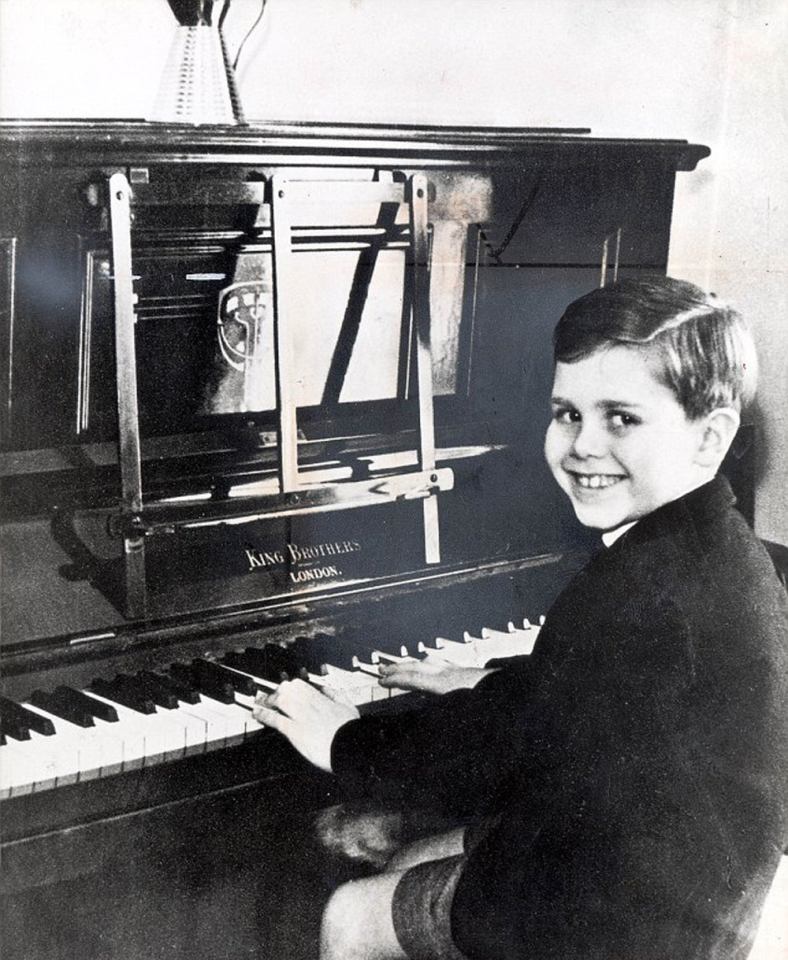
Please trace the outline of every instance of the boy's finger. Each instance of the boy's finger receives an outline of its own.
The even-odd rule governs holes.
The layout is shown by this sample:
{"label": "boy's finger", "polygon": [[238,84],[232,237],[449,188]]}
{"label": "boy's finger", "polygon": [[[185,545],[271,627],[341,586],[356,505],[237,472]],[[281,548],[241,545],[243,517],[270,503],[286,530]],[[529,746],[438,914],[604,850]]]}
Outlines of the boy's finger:
{"label": "boy's finger", "polygon": [[253,718],[266,727],[270,727],[282,733],[285,733],[288,725],[291,721],[278,711],[257,703],[252,710],[252,714]]}
{"label": "boy's finger", "polygon": [[278,692],[278,686],[270,690],[258,690],[255,695],[255,703],[265,705],[274,702],[270,699]]}
{"label": "boy's finger", "polygon": [[410,688],[419,685],[424,682],[424,677],[416,671],[409,669],[401,668],[391,675],[383,676],[378,681],[381,686],[388,687]]}

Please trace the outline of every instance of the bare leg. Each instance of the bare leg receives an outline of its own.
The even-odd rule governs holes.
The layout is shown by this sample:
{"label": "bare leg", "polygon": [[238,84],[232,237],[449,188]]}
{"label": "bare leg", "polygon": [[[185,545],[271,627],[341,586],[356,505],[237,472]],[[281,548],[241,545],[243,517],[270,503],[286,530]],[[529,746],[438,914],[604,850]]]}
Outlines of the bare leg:
{"label": "bare leg", "polygon": [[339,887],[330,898],[323,914],[320,939],[320,960],[405,960],[406,956],[399,944],[393,925],[392,914],[392,901],[395,889],[404,871],[384,873],[368,878],[348,882]]}
{"label": "bare leg", "polygon": [[[416,838],[427,838],[431,844],[438,835],[455,831],[457,820],[439,815],[430,811],[385,809],[375,804],[356,801],[343,803],[323,810],[315,819],[315,833],[322,846],[335,856],[349,859],[357,863],[367,863],[379,869],[392,869],[388,864],[394,858],[420,841]],[[426,854],[420,859],[435,859],[463,852],[461,848],[444,854]]]}
{"label": "bare leg", "polygon": [[394,930],[392,918],[392,899],[398,882],[407,869],[419,863],[442,859],[462,854],[465,828],[457,828],[445,833],[419,840],[402,848],[389,861],[383,873],[372,877],[345,883],[334,892],[324,911],[321,932],[320,960],[401,960],[405,957]]}
{"label": "bare leg", "polygon": [[460,827],[437,835],[424,838],[404,846],[393,855],[385,867],[386,872],[402,872],[417,864],[424,862],[443,859],[464,853],[464,841],[465,827]]}

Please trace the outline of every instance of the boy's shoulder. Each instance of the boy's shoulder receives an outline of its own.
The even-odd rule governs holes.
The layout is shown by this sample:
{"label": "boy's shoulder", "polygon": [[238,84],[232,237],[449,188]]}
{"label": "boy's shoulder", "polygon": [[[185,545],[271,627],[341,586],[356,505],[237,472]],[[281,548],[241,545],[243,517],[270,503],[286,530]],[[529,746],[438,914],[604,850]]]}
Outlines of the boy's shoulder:
{"label": "boy's shoulder", "polygon": [[664,505],[639,521],[621,541],[621,561],[650,566],[656,576],[662,569],[668,576],[685,575],[694,571],[700,574],[719,567],[735,566],[739,578],[751,576],[768,580],[776,579],[773,565],[765,549],[742,515],[735,507],[736,499],[726,478],[718,474],[710,481],[676,500]]}
{"label": "boy's shoulder", "polygon": [[601,548],[560,594],[546,619],[551,633],[563,636],[573,645],[580,629],[586,637],[606,637],[611,644],[622,638],[652,636],[657,641],[675,641],[685,635],[728,636],[733,644],[741,634],[743,646],[758,647],[760,640],[776,647],[784,646],[788,627],[788,596],[777,576],[768,553],[735,506],[735,498],[726,479],[720,476],[641,519],[608,548]]}
{"label": "boy's shoulder", "polygon": [[619,578],[623,579],[636,607],[672,608],[685,617],[714,630],[725,624],[749,622],[751,633],[761,633],[761,627],[772,633],[775,623],[788,628],[788,598],[767,551],[735,506],[735,498],[726,479],[720,476],[679,499],[661,507],[640,521],[607,551],[600,568],[596,589],[605,589],[609,595],[615,595]]}

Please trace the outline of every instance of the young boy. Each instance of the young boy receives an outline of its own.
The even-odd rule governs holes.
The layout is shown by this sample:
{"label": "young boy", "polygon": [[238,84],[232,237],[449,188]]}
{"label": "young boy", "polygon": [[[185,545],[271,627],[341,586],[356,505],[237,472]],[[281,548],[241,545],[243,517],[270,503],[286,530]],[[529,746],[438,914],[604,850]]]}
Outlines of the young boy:
{"label": "young boy", "polygon": [[466,671],[426,664],[390,668],[383,684],[442,690],[456,687],[425,710],[402,715],[357,718],[355,711],[298,681],[284,684],[255,708],[258,720],[283,732],[305,756],[351,785],[389,803],[431,807],[471,826],[422,840],[394,855],[383,873],[340,886],[323,913],[322,958],[471,958],[475,960],[737,960],[746,958],[766,893],[788,838],[788,603],[766,553],[736,510],[729,486],[716,472],[738,428],[740,408],[754,389],[755,360],[750,337],[737,313],[687,282],[655,278],[625,281],[594,291],[571,304],[556,328],[553,415],[545,443],[547,462],[583,524],[599,530],[606,545],[553,604],[532,657],[500,670]]}

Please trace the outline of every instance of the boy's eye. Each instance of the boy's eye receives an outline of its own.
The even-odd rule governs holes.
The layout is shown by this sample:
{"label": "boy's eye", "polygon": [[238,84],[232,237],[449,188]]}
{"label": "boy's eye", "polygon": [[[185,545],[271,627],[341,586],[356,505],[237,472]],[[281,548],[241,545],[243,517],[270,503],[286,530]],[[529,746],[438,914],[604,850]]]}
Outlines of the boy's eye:
{"label": "boy's eye", "polygon": [[610,421],[613,427],[620,428],[633,426],[641,422],[639,419],[633,415],[622,411],[615,411],[610,414]]}
{"label": "boy's eye", "polygon": [[580,422],[581,416],[579,412],[572,408],[558,407],[553,409],[553,418],[556,422],[566,424]]}

